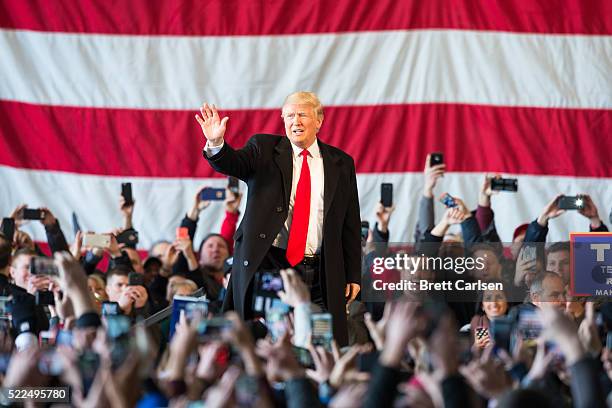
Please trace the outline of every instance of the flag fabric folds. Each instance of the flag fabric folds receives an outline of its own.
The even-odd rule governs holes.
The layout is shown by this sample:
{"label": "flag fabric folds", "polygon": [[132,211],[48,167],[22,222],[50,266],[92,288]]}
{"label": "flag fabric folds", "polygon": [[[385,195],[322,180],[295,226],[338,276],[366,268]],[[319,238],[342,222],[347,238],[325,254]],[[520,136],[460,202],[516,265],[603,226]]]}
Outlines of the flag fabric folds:
{"label": "flag fabric folds", "polygon": [[[74,210],[84,230],[104,232],[120,225],[118,202],[121,182],[132,181],[136,205],[134,220],[143,249],[159,239],[170,239],[200,186],[226,186],[226,179],[213,172],[201,155],[204,139],[193,115],[203,101],[214,102],[229,119],[226,141],[238,148],[255,132],[284,133],[279,109],[285,96],[298,89],[317,92],[325,108],[325,120],[319,138],[352,154],[356,162],[362,218],[373,222],[382,182],[394,183],[397,208],[391,223],[391,241],[412,240],[426,154],[435,151],[443,151],[448,172],[435,190],[462,197],[472,209],[485,171],[519,178],[519,193],[501,193],[492,199],[501,240],[510,241],[515,226],[535,219],[545,204],[557,194],[590,193],[604,219],[612,202],[612,4],[606,0],[533,2],[520,0],[497,2],[465,0],[385,0],[370,2],[349,0],[263,1],[138,0],[109,2],[89,0],[0,0],[0,210],[5,217],[20,203],[51,208],[71,238],[70,217]],[[554,221],[550,239],[566,240],[570,231],[586,231],[589,222],[574,212]],[[199,234],[218,229],[224,212],[221,204],[213,204],[201,214]],[[44,240],[43,227],[31,224],[24,227],[37,240]],[[444,208],[437,203],[438,217]]]}

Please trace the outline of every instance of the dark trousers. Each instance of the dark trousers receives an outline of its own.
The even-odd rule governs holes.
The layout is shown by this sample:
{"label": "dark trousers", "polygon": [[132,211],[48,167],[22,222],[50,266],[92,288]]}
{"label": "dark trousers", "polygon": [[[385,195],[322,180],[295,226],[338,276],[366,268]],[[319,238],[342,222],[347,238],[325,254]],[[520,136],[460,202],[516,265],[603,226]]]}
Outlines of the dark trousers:
{"label": "dark trousers", "polygon": [[300,263],[293,267],[290,266],[286,258],[286,250],[272,246],[264,258],[260,266],[261,270],[270,269],[285,269],[292,268],[297,272],[308,287],[311,295],[311,302],[319,306],[324,310],[326,310],[324,303],[321,282],[321,275],[320,258],[310,259],[306,258]]}

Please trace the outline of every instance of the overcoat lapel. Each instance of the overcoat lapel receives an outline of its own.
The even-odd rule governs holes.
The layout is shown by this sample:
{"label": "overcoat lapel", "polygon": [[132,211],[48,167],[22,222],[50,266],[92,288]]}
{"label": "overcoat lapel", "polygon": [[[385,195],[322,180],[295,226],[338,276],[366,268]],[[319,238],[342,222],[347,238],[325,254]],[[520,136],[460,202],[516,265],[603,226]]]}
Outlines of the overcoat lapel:
{"label": "overcoat lapel", "polygon": [[274,160],[281,172],[283,187],[283,194],[285,209],[289,208],[290,197],[292,182],[293,169],[291,144],[287,137],[281,137],[281,139],[277,144],[275,148],[275,153]]}
{"label": "overcoat lapel", "polygon": [[319,147],[323,161],[324,171],[324,225],[329,210],[335,194],[340,174],[340,158],[332,154],[332,153],[327,145],[318,140]]}

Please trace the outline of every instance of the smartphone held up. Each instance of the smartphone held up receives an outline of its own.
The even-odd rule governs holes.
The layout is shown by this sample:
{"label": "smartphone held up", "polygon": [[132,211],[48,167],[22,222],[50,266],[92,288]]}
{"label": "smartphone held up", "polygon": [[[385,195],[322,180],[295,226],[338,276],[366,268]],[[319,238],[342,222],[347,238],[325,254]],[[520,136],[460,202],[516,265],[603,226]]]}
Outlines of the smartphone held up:
{"label": "smartphone held up", "polygon": [[128,182],[126,183],[122,183],[121,186],[121,194],[124,200],[124,206],[130,206],[134,204],[134,201],[132,193],[132,184]]}
{"label": "smartphone held up", "polygon": [[576,196],[561,196],[558,200],[557,204],[559,209],[568,210],[579,210],[583,209],[585,204],[583,196],[578,195]]}

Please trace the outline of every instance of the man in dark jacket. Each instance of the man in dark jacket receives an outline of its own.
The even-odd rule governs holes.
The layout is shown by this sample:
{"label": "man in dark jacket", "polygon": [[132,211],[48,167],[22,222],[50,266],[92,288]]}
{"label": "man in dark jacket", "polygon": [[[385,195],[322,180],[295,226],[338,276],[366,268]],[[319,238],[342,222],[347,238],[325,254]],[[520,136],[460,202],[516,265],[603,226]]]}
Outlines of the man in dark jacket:
{"label": "man in dark jacket", "polygon": [[263,268],[280,267],[295,267],[309,285],[313,302],[322,304],[333,316],[334,334],[340,344],[347,344],[346,311],[345,297],[351,302],[359,291],[361,254],[360,241],[360,214],[354,161],[349,155],[316,139],[323,120],[323,109],[316,95],[306,92],[299,92],[289,96],[283,106],[282,113],[287,137],[263,134],[254,135],[242,149],[235,150],[223,141],[227,116],[221,120],[215,107],[204,104],[201,110],[202,116],[196,115],[207,141],[203,154],[214,169],[245,181],[248,186],[248,199],[244,218],[235,235],[236,242],[230,288],[225,299],[225,307],[234,309],[244,318],[251,318],[251,303],[253,280],[256,271]]}

